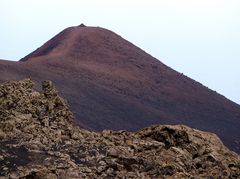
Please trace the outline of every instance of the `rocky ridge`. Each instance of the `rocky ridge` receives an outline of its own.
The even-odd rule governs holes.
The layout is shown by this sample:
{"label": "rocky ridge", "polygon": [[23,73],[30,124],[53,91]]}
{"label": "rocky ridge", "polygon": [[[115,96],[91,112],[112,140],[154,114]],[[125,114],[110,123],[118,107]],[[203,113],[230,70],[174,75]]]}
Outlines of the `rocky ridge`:
{"label": "rocky ridge", "polygon": [[105,129],[119,130],[136,131],[154,124],[172,124],[170,125],[182,124],[205,131],[211,132],[217,134],[224,144],[232,150],[240,154],[240,106],[200,83],[176,71],[162,62],[119,35],[105,28],[80,25],[66,28],[34,51],[17,62],[12,61],[0,60],[0,83],[11,80],[20,80],[29,75],[35,81],[38,91],[41,89],[41,81],[47,79],[53,81],[55,86],[59,89],[61,89],[60,93],[68,102],[72,113],[74,114],[76,123],[88,129],[96,131],[101,131]]}
{"label": "rocky ridge", "polygon": [[192,178],[197,177],[204,178],[208,177],[221,178],[236,178],[240,177],[240,156],[226,148],[215,134],[204,132],[181,125],[169,126],[171,125],[157,125],[145,128],[136,132],[119,131],[105,130],[99,133],[90,131],[77,127],[73,121],[73,116],[68,107],[67,103],[59,96],[57,91],[50,80],[42,82],[42,92],[38,92],[33,89],[35,83],[30,79],[25,79],[21,81],[10,81],[5,83],[0,86],[0,178],[42,178],[47,179],[62,178],[161,178],[171,176],[177,178]]}

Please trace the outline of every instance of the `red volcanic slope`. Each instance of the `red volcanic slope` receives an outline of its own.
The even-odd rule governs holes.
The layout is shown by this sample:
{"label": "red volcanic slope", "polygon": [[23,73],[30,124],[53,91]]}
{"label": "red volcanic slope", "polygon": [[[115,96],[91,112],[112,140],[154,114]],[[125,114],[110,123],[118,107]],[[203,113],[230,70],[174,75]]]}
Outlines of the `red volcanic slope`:
{"label": "red volcanic slope", "polygon": [[213,132],[219,135],[226,145],[235,151],[240,152],[240,142],[239,138],[240,134],[240,106],[193,80],[175,71],[116,34],[108,30],[97,27],[85,27],[80,26],[67,28],[42,46],[22,59],[18,62],[0,61],[0,81],[16,79],[20,79],[30,75],[35,81],[39,83],[43,80],[48,79],[54,81],[60,92],[68,101],[79,125],[95,130],[102,130],[107,128],[116,129],[137,130],[151,124],[185,124],[197,128]]}

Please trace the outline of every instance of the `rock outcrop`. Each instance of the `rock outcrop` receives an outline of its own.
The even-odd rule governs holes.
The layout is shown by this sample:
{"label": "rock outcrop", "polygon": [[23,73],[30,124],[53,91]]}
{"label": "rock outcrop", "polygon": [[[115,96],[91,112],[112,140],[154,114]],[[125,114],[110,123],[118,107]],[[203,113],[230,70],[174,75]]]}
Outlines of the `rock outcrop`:
{"label": "rock outcrop", "polygon": [[168,125],[157,125],[145,128],[137,132],[117,131],[105,130],[99,133],[85,130],[78,127],[73,123],[73,116],[68,107],[67,103],[59,96],[57,91],[50,80],[42,83],[43,92],[39,93],[33,89],[34,84],[31,79],[23,79],[25,80],[6,82],[0,86],[0,178],[42,178],[47,179],[62,178],[62,179],[71,178],[162,178],[171,176],[177,178],[205,178],[209,177],[218,178],[236,178],[240,177],[240,157],[226,148],[215,134],[204,132],[181,125],[172,126]]}
{"label": "rock outcrop", "polygon": [[34,51],[17,62],[0,60],[0,83],[10,80],[20,80],[29,75],[35,81],[37,88],[41,86],[40,82],[46,79],[53,81],[55,86],[62,91],[60,93],[69,103],[71,112],[74,114],[76,123],[88,129],[100,132],[105,129],[134,131],[134,132],[154,124],[172,124],[170,125],[182,124],[205,131],[211,132],[217,134],[224,144],[232,150],[240,154],[240,106],[221,95],[198,82],[176,71],[133,44],[110,30],[104,28],[88,26],[84,27],[80,25],[67,28],[62,31]]}

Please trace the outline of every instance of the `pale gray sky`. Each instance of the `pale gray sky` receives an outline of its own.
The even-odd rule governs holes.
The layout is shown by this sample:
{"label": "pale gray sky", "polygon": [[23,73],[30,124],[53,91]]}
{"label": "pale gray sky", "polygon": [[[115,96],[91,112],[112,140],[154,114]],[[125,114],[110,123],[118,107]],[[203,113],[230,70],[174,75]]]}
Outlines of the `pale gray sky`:
{"label": "pale gray sky", "polygon": [[0,59],[18,60],[34,50],[65,28],[83,23],[92,26],[99,26],[107,28],[117,33],[126,39],[132,42],[164,63],[182,73],[200,82],[230,99],[240,104],[240,1],[238,0],[101,0],[39,0],[0,0]]}

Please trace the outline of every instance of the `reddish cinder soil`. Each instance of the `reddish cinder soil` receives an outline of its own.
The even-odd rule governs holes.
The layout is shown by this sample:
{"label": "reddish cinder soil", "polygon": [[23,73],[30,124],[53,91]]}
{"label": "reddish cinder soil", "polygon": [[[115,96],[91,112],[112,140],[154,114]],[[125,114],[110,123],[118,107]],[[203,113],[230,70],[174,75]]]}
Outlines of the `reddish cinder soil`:
{"label": "reddish cinder soil", "polygon": [[44,80],[52,80],[60,91],[61,95],[67,99],[79,125],[94,130],[113,129],[117,130],[122,129],[134,131],[152,124],[184,124],[196,128],[216,133],[222,139],[226,145],[236,152],[240,153],[240,106],[197,82],[175,71],[161,62],[116,34],[108,30],[97,27],[79,27],[71,27],[66,29],[51,39],[42,46],[22,59],[18,62],[0,60],[0,82],[19,79],[30,76],[39,84]]}

